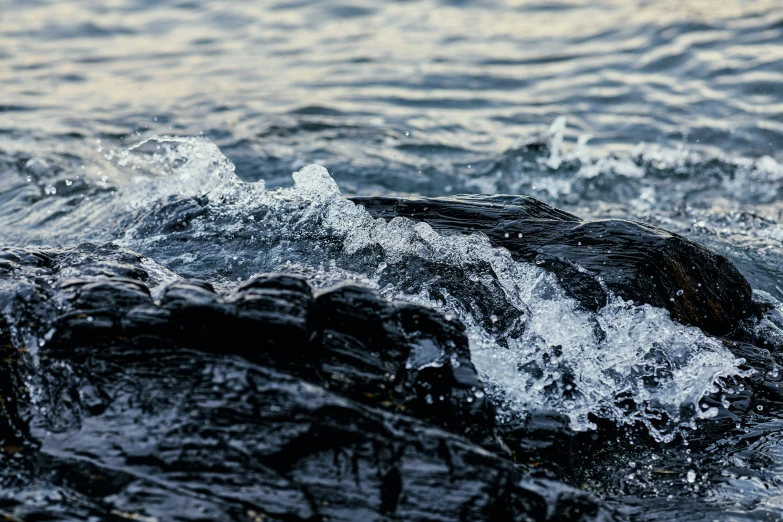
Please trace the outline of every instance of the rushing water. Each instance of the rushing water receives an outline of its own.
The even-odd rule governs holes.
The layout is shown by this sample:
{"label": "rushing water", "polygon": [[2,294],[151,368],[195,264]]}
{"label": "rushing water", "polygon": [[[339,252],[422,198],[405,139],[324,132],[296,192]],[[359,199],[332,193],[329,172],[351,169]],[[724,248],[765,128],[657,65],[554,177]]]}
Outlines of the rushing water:
{"label": "rushing water", "polygon": [[[348,279],[377,288],[388,297],[426,304],[459,318],[469,327],[472,357],[499,408],[501,422],[543,408],[564,413],[575,431],[592,431],[596,417],[622,425],[642,425],[660,442],[686,441],[698,421],[716,413],[700,403],[703,395],[742,373],[736,358],[717,340],[670,320],[666,311],[617,299],[596,314],[582,311],[541,267],[518,262],[479,236],[447,237],[404,219],[379,222],[339,194],[447,195],[467,192],[528,194],[585,217],[607,216],[646,221],[689,237],[732,258],[760,297],[781,307],[783,286],[783,10],[777,0],[647,1],[556,1],[234,2],[121,0],[53,2],[0,0],[0,246],[71,246],[84,241],[112,241],[143,254],[160,287],[180,276],[202,278],[225,290],[257,273],[278,269],[306,275],[317,287]],[[614,455],[614,477],[585,476],[585,483],[639,508],[640,519],[693,510],[697,496],[709,519],[775,520],[783,506],[779,470],[783,468],[778,419],[740,428],[722,443],[721,477],[697,475],[685,449],[666,462],[677,471],[677,500],[647,505],[639,500],[673,488],[656,476],[658,449],[636,450],[637,456]],[[208,211],[174,227],[166,221],[165,205],[175,197],[208,195]],[[767,458],[760,469],[747,460],[756,451]],[[746,440],[756,449],[731,450],[731,444]],[[664,426],[653,421],[663,413],[671,420]],[[661,380],[652,388],[644,380],[654,375]],[[525,147],[537,140],[547,148]]]}

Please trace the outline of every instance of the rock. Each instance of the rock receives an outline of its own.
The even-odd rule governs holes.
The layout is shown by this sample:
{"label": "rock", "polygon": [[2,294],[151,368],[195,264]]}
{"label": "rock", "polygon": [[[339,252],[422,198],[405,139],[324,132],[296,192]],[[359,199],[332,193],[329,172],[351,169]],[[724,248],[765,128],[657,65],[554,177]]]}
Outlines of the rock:
{"label": "rock", "polygon": [[751,287],[731,262],[722,256],[678,235],[645,224],[617,219],[585,221],[529,197],[464,195],[451,197],[407,199],[382,197],[354,197],[352,201],[364,206],[372,216],[390,219],[398,216],[427,223],[438,231],[458,233],[484,233],[495,246],[507,248],[516,259],[535,263],[556,274],[565,290],[587,308],[595,310],[606,304],[607,289],[625,299],[668,309],[675,320],[699,327],[709,334],[724,335],[736,328],[741,320],[757,310],[751,300]]}
{"label": "rock", "polygon": [[165,201],[157,203],[152,209],[144,208],[139,210],[127,221],[126,226],[130,226],[129,223],[138,223],[136,233],[143,234],[149,236],[160,234],[171,235],[176,234],[186,228],[193,219],[206,214],[208,198],[204,196],[181,198],[169,196]]}
{"label": "rock", "polygon": [[62,312],[53,323],[58,335],[50,341],[48,350],[60,350],[86,344],[123,342],[128,339],[244,356],[252,361],[281,368],[358,401],[415,416],[479,439],[489,437],[495,416],[471,362],[463,326],[423,307],[388,302],[369,289],[344,284],[315,294],[304,279],[282,274],[269,274],[250,279],[223,299],[209,285],[195,281],[181,281],[165,289],[159,305],[154,303],[144,283],[123,278],[84,282],[68,281],[62,287]]}
{"label": "rock", "polygon": [[[4,249],[0,286],[0,330],[4,358],[0,362],[0,480],[5,490],[0,509],[19,520],[51,518],[69,520],[154,517],[160,520],[623,520],[607,503],[572,486],[588,484],[597,491],[629,474],[622,461],[626,452],[658,447],[640,427],[622,428],[599,418],[597,432],[574,434],[561,412],[533,411],[524,419],[505,416],[500,424],[471,360],[464,326],[426,307],[388,301],[369,288],[347,283],[315,290],[300,276],[276,273],[257,276],[226,290],[198,280],[166,281],[167,275],[135,253],[112,245],[83,245],[69,249]],[[743,369],[756,371],[701,401],[721,412],[703,422],[688,446],[695,451],[710,447],[747,418],[780,410],[780,317],[771,311],[760,319],[742,322],[743,337],[724,340],[728,347],[747,361]],[[674,491],[675,485],[661,485],[661,491]],[[557,218],[559,210],[542,209]]]}
{"label": "rock", "polygon": [[79,390],[98,388],[106,400],[105,408],[98,416],[79,411],[82,420],[77,427],[44,438],[42,449],[49,457],[34,464],[35,480],[17,496],[36,487],[67,487],[77,492],[65,498],[45,497],[35,505],[21,506],[13,513],[21,518],[74,511],[88,506],[97,511],[132,514],[164,520],[468,520],[615,520],[619,518],[592,496],[557,482],[529,477],[509,462],[459,437],[412,418],[364,406],[289,375],[255,365],[238,356],[160,349],[144,343],[125,343],[120,358],[109,349],[95,354],[94,347],[76,348],[70,361]]}
{"label": "rock", "polygon": [[[620,520],[620,515],[593,496],[552,478],[535,477],[509,459],[495,438],[494,413],[471,361],[464,327],[425,307],[388,301],[369,289],[346,283],[314,292],[304,279],[282,273],[254,277],[224,295],[203,281],[179,281],[153,292],[142,279],[152,280],[138,255],[108,246],[83,245],[77,249],[5,252],[13,268],[0,278],[0,305],[16,314],[0,316],[0,333],[27,323],[29,330],[5,338],[1,385],[3,422],[0,426],[4,513],[16,518],[73,520],[117,518],[172,520]],[[22,348],[25,342],[38,344],[36,365]],[[536,450],[560,451],[546,436]],[[86,278],[76,278],[67,263],[80,263]]]}

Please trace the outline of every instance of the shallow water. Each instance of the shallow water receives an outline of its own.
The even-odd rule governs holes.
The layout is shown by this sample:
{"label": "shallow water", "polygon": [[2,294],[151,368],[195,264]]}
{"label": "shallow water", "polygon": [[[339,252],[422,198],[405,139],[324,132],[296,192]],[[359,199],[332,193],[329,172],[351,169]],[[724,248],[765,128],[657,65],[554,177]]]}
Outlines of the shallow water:
{"label": "shallow water", "polygon": [[[674,323],[663,310],[617,301],[596,314],[582,311],[539,266],[516,262],[480,237],[446,237],[402,219],[383,225],[338,196],[356,194],[442,195],[461,193],[528,194],[584,217],[617,217],[645,221],[692,238],[731,258],[763,299],[783,301],[783,9],[776,0],[502,2],[268,2],[223,4],[193,1],[15,2],[0,2],[0,246],[68,245],[112,241],[143,254],[160,287],[180,276],[206,279],[222,290],[265,270],[304,273],[318,287],[349,279],[377,288],[388,297],[431,305],[468,324],[473,358],[505,422],[542,408],[566,414],[573,430],[590,432],[596,417],[622,426],[640,424],[667,449],[627,447],[606,457],[610,465],[584,471],[585,486],[635,510],[633,518],[686,517],[728,520],[777,520],[783,494],[777,475],[782,466],[778,420],[761,418],[738,428],[697,458],[684,445],[714,413],[699,403],[705,393],[740,373],[738,361],[718,342],[695,329]],[[184,223],[167,223],[166,202],[207,194],[206,214],[194,214]],[[643,384],[649,375],[665,375],[655,388]],[[663,426],[651,419],[662,411],[671,421]],[[660,458],[674,472],[656,475]],[[689,480],[699,465],[711,472]],[[744,453],[765,455],[760,466]],[[696,413],[679,415],[687,405]]]}

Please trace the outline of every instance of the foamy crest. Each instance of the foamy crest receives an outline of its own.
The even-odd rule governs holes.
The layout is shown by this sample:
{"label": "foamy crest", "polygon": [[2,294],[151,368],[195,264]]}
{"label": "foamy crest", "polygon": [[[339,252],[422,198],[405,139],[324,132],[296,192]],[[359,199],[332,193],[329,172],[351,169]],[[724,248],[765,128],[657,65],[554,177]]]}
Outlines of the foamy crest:
{"label": "foamy crest", "polygon": [[[541,409],[555,410],[568,416],[573,430],[593,429],[590,414],[622,424],[643,423],[658,440],[671,440],[680,426],[693,426],[694,420],[715,414],[702,408],[698,402],[720,378],[738,374],[737,361],[720,342],[708,337],[696,328],[673,322],[665,310],[645,305],[639,306],[616,297],[596,314],[582,309],[576,301],[566,296],[552,275],[536,265],[514,261],[506,249],[492,247],[487,238],[480,234],[446,236],[438,233],[425,223],[414,223],[404,218],[374,219],[360,206],[336,196],[337,190],[333,180],[324,176],[326,170],[310,166],[293,175],[298,182],[288,196],[309,201],[317,210],[319,225],[341,242],[344,255],[380,248],[383,252],[385,292],[394,298],[425,304],[460,318],[469,328],[472,357],[495,400],[501,405],[501,418]],[[511,306],[525,327],[517,337],[489,331],[494,314],[478,316],[471,304],[433,285],[439,274],[423,272],[413,281],[407,267],[414,259],[468,270],[470,278],[487,278],[487,265],[492,279],[500,284],[505,297],[497,314],[507,315]]]}
{"label": "foamy crest", "polygon": [[[186,146],[207,148],[181,165],[174,161],[168,174],[177,184],[198,182],[201,189],[221,196],[210,205],[211,218],[193,219],[194,235],[229,238],[242,235],[245,252],[253,238],[264,236],[258,252],[247,262],[258,271],[295,266],[299,273],[319,273],[322,280],[335,281],[354,273],[375,283],[388,297],[425,304],[460,319],[468,328],[472,358],[499,410],[500,422],[538,410],[554,410],[568,417],[573,430],[593,430],[592,415],[622,424],[642,423],[657,440],[671,441],[684,426],[694,426],[695,420],[715,415],[700,405],[701,398],[722,378],[739,374],[738,362],[722,344],[696,329],[672,321],[665,310],[612,298],[598,313],[587,311],[563,292],[555,277],[538,265],[514,261],[507,250],[493,247],[484,235],[443,235],[426,224],[398,218],[387,221],[373,218],[361,207],[340,196],[339,187],[324,168],[313,164],[293,174],[294,187],[265,191],[262,183],[242,183],[233,176],[233,172],[215,146],[185,141]],[[457,281],[452,285],[443,283],[449,276]],[[211,173],[211,182],[200,177]],[[190,182],[180,170],[187,169]]]}
{"label": "foamy crest", "polygon": [[215,199],[233,195],[240,181],[235,174],[235,166],[222,153],[215,143],[205,138],[195,137],[153,136],[137,143],[117,155],[116,162],[118,166],[135,171],[136,175],[130,178],[130,186],[123,187],[125,194],[123,201],[133,208],[138,208],[169,196],[187,196],[208,195]]}

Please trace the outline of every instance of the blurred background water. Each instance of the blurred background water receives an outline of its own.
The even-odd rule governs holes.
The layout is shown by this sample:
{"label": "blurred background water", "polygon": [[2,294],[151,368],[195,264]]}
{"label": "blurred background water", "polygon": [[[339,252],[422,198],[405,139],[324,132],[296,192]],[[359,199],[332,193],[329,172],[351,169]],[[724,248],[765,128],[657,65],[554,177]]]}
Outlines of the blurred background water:
{"label": "blurred background water", "polygon": [[[24,1],[2,0],[0,20],[0,127],[5,135],[73,139],[104,134],[121,135],[131,131],[206,134],[224,145],[243,149],[241,141],[286,136],[290,148],[324,125],[301,123],[308,116],[325,116],[337,128],[325,140],[338,142],[327,151],[299,151],[305,161],[345,156],[355,162],[369,153],[354,145],[364,128],[376,128],[357,141],[376,139],[393,129],[411,134],[435,147],[502,151],[520,137],[539,132],[560,115],[568,116],[567,139],[590,133],[592,151],[627,152],[640,142],[672,144],[746,156],[770,155],[780,159],[783,134],[783,46],[783,7],[778,0],[560,0],[549,2],[522,0],[449,0],[308,2],[304,1],[218,2],[191,0]],[[281,144],[283,150],[259,150],[258,154],[298,155]]]}

